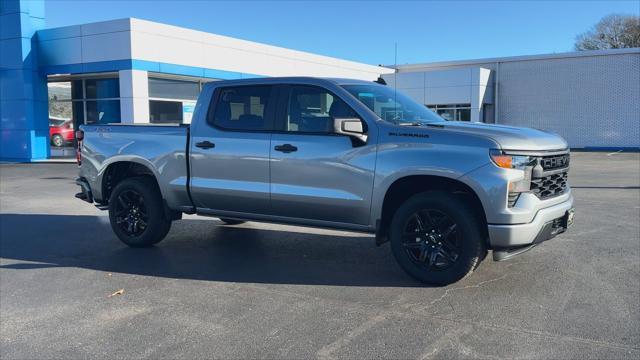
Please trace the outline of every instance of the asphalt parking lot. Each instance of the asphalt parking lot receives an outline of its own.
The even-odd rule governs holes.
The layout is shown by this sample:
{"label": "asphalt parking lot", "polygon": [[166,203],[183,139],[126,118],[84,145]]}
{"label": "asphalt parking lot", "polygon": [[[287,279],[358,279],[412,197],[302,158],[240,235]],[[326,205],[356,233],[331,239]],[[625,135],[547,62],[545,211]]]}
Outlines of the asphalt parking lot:
{"label": "asphalt parking lot", "polygon": [[[377,249],[371,236],[355,233],[253,223],[227,227],[216,219],[190,216],[175,223],[168,237],[152,249],[131,249],[120,243],[112,233],[105,213],[74,198],[75,164],[0,165],[0,358],[381,358],[640,358],[640,154],[573,153],[570,178],[577,206],[574,228],[567,233],[512,260],[496,263],[487,258],[473,276],[448,287],[425,287],[406,276],[393,259],[387,244]],[[108,297],[121,288],[124,294]]]}

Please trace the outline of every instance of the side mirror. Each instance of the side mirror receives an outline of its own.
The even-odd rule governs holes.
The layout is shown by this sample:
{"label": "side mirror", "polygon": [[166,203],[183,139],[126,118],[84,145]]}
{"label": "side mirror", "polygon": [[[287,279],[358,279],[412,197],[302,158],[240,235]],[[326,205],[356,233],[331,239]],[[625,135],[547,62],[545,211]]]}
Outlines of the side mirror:
{"label": "side mirror", "polygon": [[334,118],[334,129],[335,133],[345,135],[358,139],[363,142],[366,142],[367,136],[364,132],[363,124],[361,120],[357,118]]}

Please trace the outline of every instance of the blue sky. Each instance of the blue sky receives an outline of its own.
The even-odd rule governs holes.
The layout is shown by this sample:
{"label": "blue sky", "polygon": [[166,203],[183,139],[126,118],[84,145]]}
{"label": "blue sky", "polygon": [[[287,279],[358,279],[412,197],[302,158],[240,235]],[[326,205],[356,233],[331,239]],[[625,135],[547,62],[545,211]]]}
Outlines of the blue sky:
{"label": "blue sky", "polygon": [[612,13],[640,14],[640,0],[622,1],[430,1],[423,2],[345,1],[306,2],[238,1],[87,1],[45,0],[47,28],[127,17],[136,17],[264,43],[374,64],[394,64],[394,44],[398,42],[398,64],[572,51],[575,35],[587,30],[603,16]]}

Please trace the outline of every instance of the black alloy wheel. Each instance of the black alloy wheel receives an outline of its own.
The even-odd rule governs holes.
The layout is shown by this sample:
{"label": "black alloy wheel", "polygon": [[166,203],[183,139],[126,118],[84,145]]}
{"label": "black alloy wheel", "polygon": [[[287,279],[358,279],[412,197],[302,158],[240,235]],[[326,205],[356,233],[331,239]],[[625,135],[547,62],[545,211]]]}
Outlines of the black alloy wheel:
{"label": "black alloy wheel", "polygon": [[147,228],[149,220],[147,208],[143,196],[134,190],[127,190],[117,195],[117,202],[115,205],[115,214],[116,222],[124,233],[132,237],[140,236]]}
{"label": "black alloy wheel", "polygon": [[171,219],[167,216],[163,199],[157,184],[154,179],[148,176],[140,176],[125,179],[118,183],[110,195],[109,202],[109,216],[112,229],[120,240],[131,247],[144,247],[151,246],[163,240],[169,231],[172,223]]}
{"label": "black alloy wheel", "polygon": [[453,283],[471,274],[486,255],[486,224],[472,209],[467,199],[457,194],[440,191],[429,191],[414,195],[401,204],[395,212],[388,227],[392,253],[400,266],[410,275],[421,282],[434,285],[445,285]]}
{"label": "black alloy wheel", "polygon": [[412,214],[408,219],[405,225],[403,235],[403,245],[407,255],[411,261],[418,265],[423,266],[432,271],[444,270],[452,266],[458,260],[461,253],[461,239],[457,230],[457,224],[451,217],[439,210],[433,209],[421,209]]}

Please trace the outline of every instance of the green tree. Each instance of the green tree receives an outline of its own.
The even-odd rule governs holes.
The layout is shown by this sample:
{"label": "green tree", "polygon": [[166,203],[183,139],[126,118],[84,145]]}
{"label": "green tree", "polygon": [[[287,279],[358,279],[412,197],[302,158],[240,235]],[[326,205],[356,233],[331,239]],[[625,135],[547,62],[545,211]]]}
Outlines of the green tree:
{"label": "green tree", "polygon": [[612,14],[604,17],[590,30],[577,36],[575,44],[575,49],[580,51],[640,47],[640,17],[631,15]]}

